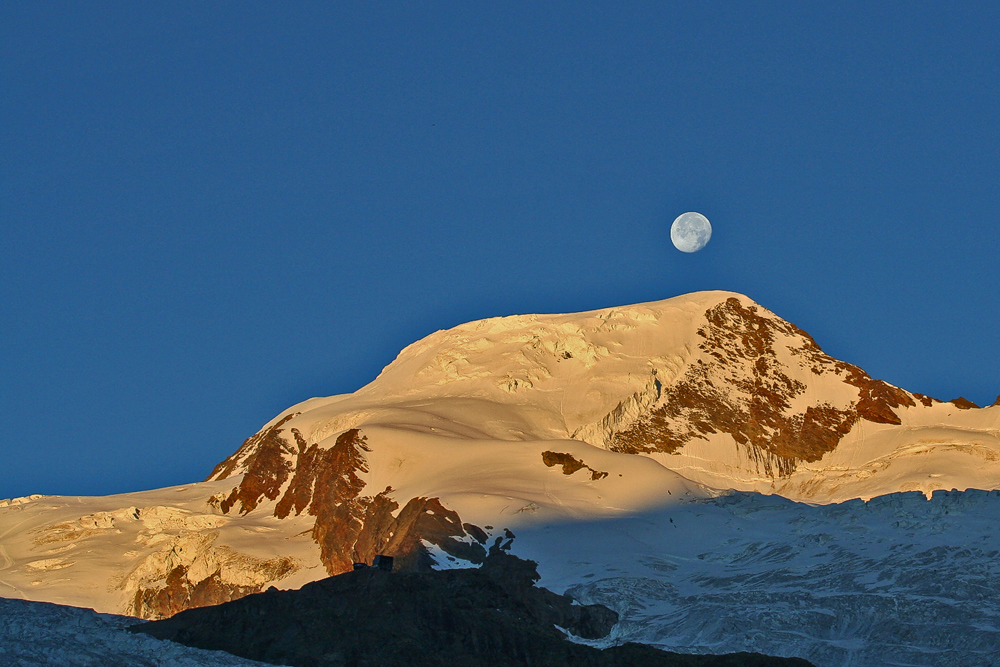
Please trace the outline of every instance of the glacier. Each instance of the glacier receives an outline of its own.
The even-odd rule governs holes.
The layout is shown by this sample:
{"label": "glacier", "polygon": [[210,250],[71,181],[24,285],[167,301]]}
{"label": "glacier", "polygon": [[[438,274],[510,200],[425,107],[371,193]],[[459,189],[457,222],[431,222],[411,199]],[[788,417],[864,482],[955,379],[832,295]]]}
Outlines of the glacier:
{"label": "glacier", "polygon": [[936,491],[930,499],[914,491],[828,505],[808,505],[777,497],[736,491],[659,511],[588,523],[543,525],[518,533],[513,552],[540,562],[541,585],[564,591],[584,603],[601,603],[617,611],[622,619],[605,642],[637,641],[677,652],[720,653],[740,650],[806,658],[820,667],[902,666],[941,667],[959,665],[974,667],[1000,664],[1000,505],[1000,491]]}

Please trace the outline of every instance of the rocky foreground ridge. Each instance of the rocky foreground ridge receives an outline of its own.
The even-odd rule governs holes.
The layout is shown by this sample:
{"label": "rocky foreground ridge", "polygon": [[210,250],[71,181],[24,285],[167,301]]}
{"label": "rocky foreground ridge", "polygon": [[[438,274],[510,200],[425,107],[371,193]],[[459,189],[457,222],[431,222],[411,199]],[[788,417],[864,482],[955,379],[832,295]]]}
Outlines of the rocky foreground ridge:
{"label": "rocky foreground ridge", "polygon": [[809,666],[808,661],[745,653],[720,656],[680,655],[637,644],[627,644],[602,650],[567,641],[565,633],[588,639],[605,637],[619,618],[615,612],[601,605],[581,605],[533,584],[538,578],[534,563],[504,553],[498,539],[479,569],[457,569],[425,573],[391,574],[371,567],[308,584],[298,591],[272,590],[219,606],[185,611],[170,619],[135,625],[130,630],[204,649],[222,650],[245,658],[296,667],[425,667],[435,665],[622,667],[778,667]]}

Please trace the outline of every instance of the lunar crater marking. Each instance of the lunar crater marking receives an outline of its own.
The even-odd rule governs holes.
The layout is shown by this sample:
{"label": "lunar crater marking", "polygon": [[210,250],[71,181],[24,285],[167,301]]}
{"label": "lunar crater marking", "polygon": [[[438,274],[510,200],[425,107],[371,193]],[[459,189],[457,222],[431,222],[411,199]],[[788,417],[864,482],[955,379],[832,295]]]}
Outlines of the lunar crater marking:
{"label": "lunar crater marking", "polygon": [[695,212],[686,212],[677,217],[672,224],[670,232],[671,241],[677,249],[687,253],[697,252],[707,245],[712,235],[712,228],[708,219],[702,214]]}

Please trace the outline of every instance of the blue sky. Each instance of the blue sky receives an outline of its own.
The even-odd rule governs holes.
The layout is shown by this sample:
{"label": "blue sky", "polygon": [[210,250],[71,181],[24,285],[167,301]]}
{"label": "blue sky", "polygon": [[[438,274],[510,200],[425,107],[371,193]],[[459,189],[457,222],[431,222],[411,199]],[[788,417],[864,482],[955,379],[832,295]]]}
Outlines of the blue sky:
{"label": "blue sky", "polygon": [[[0,313],[0,498],[30,493],[103,494],[197,481],[277,412],[307,397],[353,391],[375,377],[403,346],[437,329],[482,317],[531,312],[568,312],[665,298],[705,288],[740,291],[808,331],[826,351],[894,384],[947,400],[960,395],[987,405],[1000,393],[999,329],[1000,107],[1000,6],[995,3],[670,3],[253,3],[5,3],[0,6]],[[692,209],[713,221],[713,241],[696,255],[677,252],[669,243],[669,222]]]}

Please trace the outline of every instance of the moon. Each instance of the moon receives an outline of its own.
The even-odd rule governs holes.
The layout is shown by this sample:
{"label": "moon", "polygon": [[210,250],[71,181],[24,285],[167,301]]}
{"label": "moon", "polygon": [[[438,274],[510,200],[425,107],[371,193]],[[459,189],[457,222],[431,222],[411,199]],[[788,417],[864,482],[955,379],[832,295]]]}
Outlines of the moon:
{"label": "moon", "polygon": [[677,217],[671,224],[670,235],[673,245],[682,252],[691,253],[699,251],[709,242],[712,232],[712,228],[708,219],[700,213],[694,212],[686,212]]}

